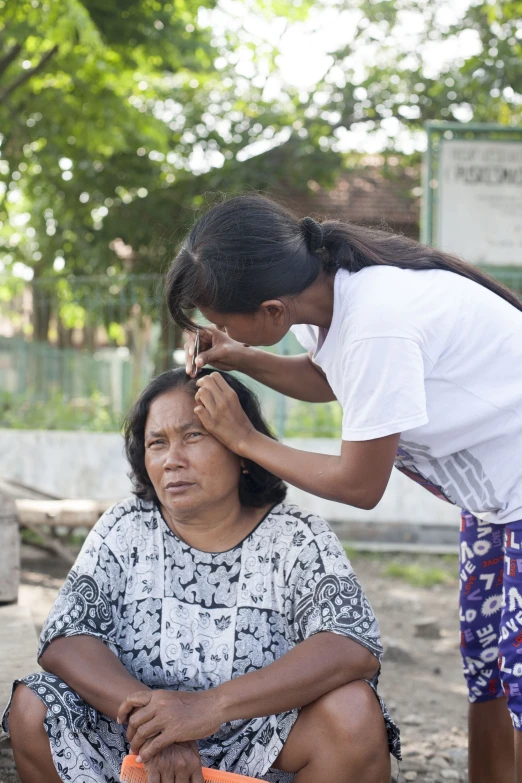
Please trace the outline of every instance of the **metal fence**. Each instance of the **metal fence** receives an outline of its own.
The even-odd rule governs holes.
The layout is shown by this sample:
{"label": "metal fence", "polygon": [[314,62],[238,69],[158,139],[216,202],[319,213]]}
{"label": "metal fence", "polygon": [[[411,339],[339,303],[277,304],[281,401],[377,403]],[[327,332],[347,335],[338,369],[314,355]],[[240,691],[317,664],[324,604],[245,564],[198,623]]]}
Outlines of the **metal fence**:
{"label": "metal fence", "polygon": [[[182,363],[182,335],[169,320],[162,294],[163,278],[158,275],[128,275],[124,277],[87,277],[32,281],[28,285],[19,280],[0,280],[0,426],[61,429],[117,429],[126,410],[151,377],[159,372]],[[266,416],[278,436],[329,437],[339,433],[340,411],[338,404],[312,405],[289,399],[247,378],[243,378],[259,395]],[[292,335],[288,335],[282,344],[270,350],[293,354],[302,350]]]}
{"label": "metal fence", "polygon": [[[182,335],[170,322],[162,296],[162,277],[158,275],[128,275],[124,278],[103,276],[32,281],[29,285],[18,279],[0,280],[0,426],[61,429],[118,429],[123,415],[139,392],[153,375],[183,362]],[[337,403],[309,404],[289,399],[244,377],[260,396],[265,414],[278,436],[307,437],[337,437],[341,428],[341,410]],[[492,273],[522,295],[522,269],[493,269]],[[293,355],[303,351],[290,333],[281,344],[270,350]]]}

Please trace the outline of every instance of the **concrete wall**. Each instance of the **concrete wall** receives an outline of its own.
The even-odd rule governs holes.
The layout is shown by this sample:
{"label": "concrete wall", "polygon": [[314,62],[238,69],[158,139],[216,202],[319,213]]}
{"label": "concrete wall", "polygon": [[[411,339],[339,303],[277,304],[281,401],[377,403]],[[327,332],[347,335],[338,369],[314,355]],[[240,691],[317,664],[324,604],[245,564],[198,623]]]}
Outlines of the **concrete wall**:
{"label": "concrete wall", "polygon": [[[65,498],[119,499],[130,494],[131,485],[127,475],[128,467],[123,454],[123,442],[120,434],[49,431],[32,431],[0,429],[0,477],[16,481],[49,494]],[[366,511],[324,500],[294,488],[290,490],[289,499],[334,523],[352,523],[357,527],[379,528],[390,525],[433,526],[443,526],[456,532],[458,528],[459,510],[437,499],[394,469],[384,497],[375,509]],[[286,443],[296,448],[328,454],[339,454],[339,441],[323,439],[291,439]]]}

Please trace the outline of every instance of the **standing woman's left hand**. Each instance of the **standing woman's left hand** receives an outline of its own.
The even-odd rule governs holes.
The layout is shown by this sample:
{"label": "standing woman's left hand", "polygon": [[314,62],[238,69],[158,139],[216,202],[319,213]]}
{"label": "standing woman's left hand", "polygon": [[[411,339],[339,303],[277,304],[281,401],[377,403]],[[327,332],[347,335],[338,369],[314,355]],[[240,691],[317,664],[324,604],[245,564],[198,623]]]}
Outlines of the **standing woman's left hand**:
{"label": "standing woman's left hand", "polygon": [[240,454],[242,445],[248,440],[255,430],[242,408],[236,393],[222,377],[219,373],[213,373],[196,381],[199,388],[195,398],[197,405],[195,410],[206,430],[232,451]]}

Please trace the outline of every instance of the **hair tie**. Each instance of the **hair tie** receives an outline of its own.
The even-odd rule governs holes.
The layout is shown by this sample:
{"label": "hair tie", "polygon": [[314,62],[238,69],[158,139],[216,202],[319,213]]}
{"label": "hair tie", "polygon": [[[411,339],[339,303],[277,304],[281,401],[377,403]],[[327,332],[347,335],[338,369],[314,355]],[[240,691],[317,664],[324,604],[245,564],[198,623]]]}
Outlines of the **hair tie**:
{"label": "hair tie", "polygon": [[304,235],[305,241],[308,249],[312,254],[324,246],[324,231],[322,225],[311,217],[304,217],[299,222]]}

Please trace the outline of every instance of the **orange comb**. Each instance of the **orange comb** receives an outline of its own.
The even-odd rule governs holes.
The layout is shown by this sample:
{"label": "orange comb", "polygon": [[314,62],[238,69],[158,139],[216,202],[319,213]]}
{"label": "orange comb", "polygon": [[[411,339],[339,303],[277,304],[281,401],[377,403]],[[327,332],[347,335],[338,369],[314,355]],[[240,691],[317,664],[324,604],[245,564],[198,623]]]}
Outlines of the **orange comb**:
{"label": "orange comb", "polygon": [[[144,765],[136,761],[137,755],[127,755],[123,761],[120,776],[122,783],[147,783],[147,774]],[[214,769],[204,768],[203,766],[202,771],[203,777],[206,783],[259,783],[258,779]]]}

